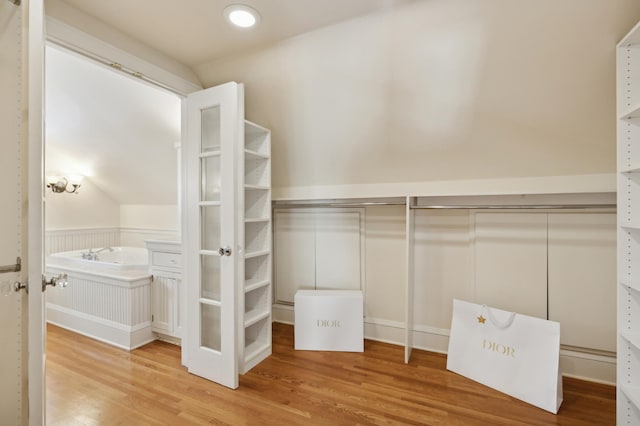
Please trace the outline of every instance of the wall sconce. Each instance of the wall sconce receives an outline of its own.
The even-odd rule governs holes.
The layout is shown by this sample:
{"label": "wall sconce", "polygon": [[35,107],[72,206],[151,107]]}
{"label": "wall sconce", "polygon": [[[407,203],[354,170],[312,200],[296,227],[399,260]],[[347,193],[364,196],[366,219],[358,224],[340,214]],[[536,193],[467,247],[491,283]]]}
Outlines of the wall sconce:
{"label": "wall sconce", "polygon": [[51,189],[54,193],[61,193],[65,192],[70,193],[78,193],[78,190],[81,185],[84,176],[80,175],[72,175],[68,178],[61,176],[47,176],[47,187]]}

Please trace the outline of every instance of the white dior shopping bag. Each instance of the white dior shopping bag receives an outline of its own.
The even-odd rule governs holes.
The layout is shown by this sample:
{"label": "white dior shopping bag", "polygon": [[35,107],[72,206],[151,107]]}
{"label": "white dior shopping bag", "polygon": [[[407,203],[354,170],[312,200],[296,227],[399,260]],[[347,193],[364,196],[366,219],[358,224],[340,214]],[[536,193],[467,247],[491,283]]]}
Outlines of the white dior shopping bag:
{"label": "white dior shopping bag", "polygon": [[550,412],[557,413],[562,401],[562,380],[559,369],[560,328],[559,323],[492,308],[485,306],[454,299],[447,362],[447,369]]}

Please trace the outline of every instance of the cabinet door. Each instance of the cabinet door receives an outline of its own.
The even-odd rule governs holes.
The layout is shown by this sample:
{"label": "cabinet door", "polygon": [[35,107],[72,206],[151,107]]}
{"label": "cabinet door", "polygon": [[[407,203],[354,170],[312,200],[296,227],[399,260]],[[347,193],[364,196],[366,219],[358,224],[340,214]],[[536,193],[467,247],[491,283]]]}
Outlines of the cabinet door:
{"label": "cabinet door", "polygon": [[175,301],[177,294],[177,290],[176,279],[156,274],[153,278],[153,282],[151,288],[151,298],[152,304],[151,308],[152,316],[152,330],[158,332],[168,334],[173,334],[175,330],[175,319],[176,313],[174,309]]}
{"label": "cabinet door", "polygon": [[235,149],[243,144],[243,118],[239,112],[241,107],[240,88],[237,83],[229,83],[189,95],[187,102],[187,116],[186,173],[187,177],[186,188],[187,200],[185,208],[187,217],[185,282],[187,286],[186,299],[187,314],[186,353],[184,358],[189,372],[232,388],[238,387],[237,349],[236,340],[237,330],[236,281],[235,267],[236,247],[236,162]]}
{"label": "cabinet door", "polygon": [[547,215],[535,213],[475,213],[475,302],[510,311],[546,319],[547,315]]}
{"label": "cabinet door", "polygon": [[549,319],[561,322],[561,343],[567,345],[616,352],[616,218],[615,213],[567,213],[567,214],[549,214]]}

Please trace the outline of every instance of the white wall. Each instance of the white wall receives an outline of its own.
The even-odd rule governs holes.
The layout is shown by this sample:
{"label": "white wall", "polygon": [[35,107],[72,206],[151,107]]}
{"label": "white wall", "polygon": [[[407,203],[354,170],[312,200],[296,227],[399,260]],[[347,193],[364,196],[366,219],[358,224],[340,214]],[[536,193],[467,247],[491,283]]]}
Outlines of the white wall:
{"label": "white wall", "polygon": [[245,83],[247,117],[273,130],[273,187],[280,187],[536,176],[550,176],[613,173],[615,169],[615,61],[614,48],[616,43],[640,17],[640,3],[630,0],[503,1],[499,0],[435,0],[414,2],[398,10],[356,19],[290,39],[266,49],[198,66],[195,71],[207,87],[231,80]]}
{"label": "white wall", "polygon": [[120,226],[124,228],[134,228],[177,231],[179,229],[178,218],[178,209],[177,205],[136,205],[131,204],[120,206]]}
{"label": "white wall", "polygon": [[118,203],[103,192],[100,188],[93,184],[89,176],[83,182],[77,194],[61,193],[53,193],[50,189],[46,189],[45,204],[45,226],[47,231],[67,229],[98,228],[119,228],[120,216],[120,207]]}
{"label": "white wall", "polygon": [[178,218],[178,209],[177,205],[120,205],[120,242],[122,246],[145,247],[144,240],[179,240],[180,236]]}

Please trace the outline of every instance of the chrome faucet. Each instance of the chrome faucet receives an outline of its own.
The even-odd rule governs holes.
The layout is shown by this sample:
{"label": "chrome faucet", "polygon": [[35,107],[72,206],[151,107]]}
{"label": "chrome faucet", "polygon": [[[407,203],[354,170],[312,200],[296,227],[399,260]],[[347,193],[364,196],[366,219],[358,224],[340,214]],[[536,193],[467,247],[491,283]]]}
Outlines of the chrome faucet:
{"label": "chrome faucet", "polygon": [[90,248],[88,252],[84,253],[82,253],[82,257],[83,259],[92,260],[98,260],[97,254],[103,251],[108,250],[113,253],[114,249],[111,247],[104,247],[102,248],[95,251],[94,252],[92,248]]}

